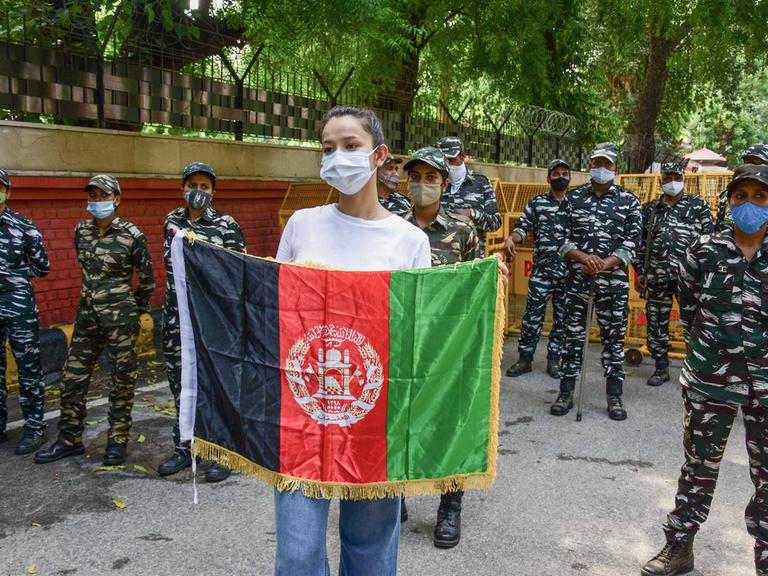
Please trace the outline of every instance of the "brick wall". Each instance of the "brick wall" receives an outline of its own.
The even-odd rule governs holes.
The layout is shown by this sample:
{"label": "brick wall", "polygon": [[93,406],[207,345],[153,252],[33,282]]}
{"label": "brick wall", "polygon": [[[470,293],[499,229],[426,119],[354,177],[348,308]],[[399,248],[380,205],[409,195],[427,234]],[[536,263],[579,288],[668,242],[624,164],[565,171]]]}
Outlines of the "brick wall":
{"label": "brick wall", "polygon": [[[56,177],[13,176],[11,195],[8,205],[32,220],[41,230],[51,262],[51,272],[46,278],[33,280],[43,327],[58,322],[72,322],[75,317],[81,280],[74,248],[74,225],[90,216],[85,209],[87,199],[83,189],[87,178]],[[214,205],[219,211],[233,215],[244,230],[249,253],[261,256],[273,256],[279,239],[278,210],[289,184],[285,181],[263,181],[227,180],[218,183]],[[119,215],[137,225],[146,236],[153,261],[157,285],[152,301],[153,306],[161,305],[164,297],[165,275],[162,259],[163,225],[166,214],[182,203],[179,179],[120,178],[122,196]]]}

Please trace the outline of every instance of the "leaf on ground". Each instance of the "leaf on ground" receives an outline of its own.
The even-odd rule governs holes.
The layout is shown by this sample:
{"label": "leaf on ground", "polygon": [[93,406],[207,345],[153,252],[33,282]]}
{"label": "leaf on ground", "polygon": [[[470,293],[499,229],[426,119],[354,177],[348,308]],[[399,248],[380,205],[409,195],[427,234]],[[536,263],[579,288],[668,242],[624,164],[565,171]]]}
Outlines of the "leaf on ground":
{"label": "leaf on ground", "polygon": [[133,467],[134,471],[136,471],[144,474],[148,474],[148,473],[147,469],[143,466],[139,464],[134,464]]}
{"label": "leaf on ground", "polygon": [[89,420],[86,421],[86,425],[90,426],[94,426],[99,424],[107,420],[107,416],[105,416],[100,418]]}
{"label": "leaf on ground", "polygon": [[127,504],[121,500],[113,499],[112,502],[116,510],[121,512],[127,508]]}
{"label": "leaf on ground", "polygon": [[28,574],[37,574],[38,572],[38,568],[36,563],[34,563],[27,567],[26,572]]}
{"label": "leaf on ground", "polygon": [[40,528],[41,526],[41,524],[34,522],[30,525],[35,528]]}
{"label": "leaf on ground", "polygon": [[162,362],[158,361],[149,361],[145,363],[147,366],[152,368],[162,366],[163,364]]}
{"label": "leaf on ground", "polygon": [[140,443],[144,443],[146,438],[145,437],[144,435],[140,433],[137,438],[137,442]]}
{"label": "leaf on ground", "polygon": [[112,471],[125,470],[128,468],[124,465],[113,465],[111,466],[99,466],[94,468],[94,472],[101,472]]}
{"label": "leaf on ground", "polygon": [[625,369],[625,375],[627,376],[631,376],[637,371],[634,369]]}

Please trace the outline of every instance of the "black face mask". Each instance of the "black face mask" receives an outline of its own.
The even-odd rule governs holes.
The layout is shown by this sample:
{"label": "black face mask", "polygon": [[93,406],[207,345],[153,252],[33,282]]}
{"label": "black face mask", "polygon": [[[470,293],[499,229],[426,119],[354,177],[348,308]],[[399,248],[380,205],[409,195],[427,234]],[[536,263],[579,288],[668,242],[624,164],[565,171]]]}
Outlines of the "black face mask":
{"label": "black face mask", "polygon": [[566,190],[568,187],[570,182],[569,178],[561,177],[559,178],[553,179],[549,182],[553,190],[559,192]]}
{"label": "black face mask", "polygon": [[208,192],[194,188],[185,193],[185,197],[190,208],[197,210],[206,209],[212,200],[212,194]]}

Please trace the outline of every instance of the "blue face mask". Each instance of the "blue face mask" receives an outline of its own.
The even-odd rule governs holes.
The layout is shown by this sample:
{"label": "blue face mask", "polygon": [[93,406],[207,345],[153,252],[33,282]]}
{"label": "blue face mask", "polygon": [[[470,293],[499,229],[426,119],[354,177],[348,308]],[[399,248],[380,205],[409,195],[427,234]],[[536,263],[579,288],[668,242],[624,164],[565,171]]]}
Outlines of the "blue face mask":
{"label": "blue face mask", "polygon": [[97,219],[103,219],[108,217],[115,211],[115,205],[113,201],[109,200],[107,201],[89,201],[87,205],[87,211],[93,215]]}
{"label": "blue face mask", "polygon": [[731,207],[731,211],[734,223],[741,231],[748,235],[755,234],[768,220],[768,207],[761,207],[751,202],[746,202],[740,205]]}

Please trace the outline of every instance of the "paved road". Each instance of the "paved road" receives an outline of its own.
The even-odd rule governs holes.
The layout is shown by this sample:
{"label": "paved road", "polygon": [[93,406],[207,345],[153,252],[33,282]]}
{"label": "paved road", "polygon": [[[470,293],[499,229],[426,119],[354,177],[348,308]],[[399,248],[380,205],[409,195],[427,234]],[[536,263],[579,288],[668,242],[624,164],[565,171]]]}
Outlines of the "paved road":
{"label": "paved road", "polygon": [[[589,366],[591,381],[583,423],[576,423],[571,415],[557,419],[548,414],[548,405],[555,399],[557,383],[544,374],[544,349],[541,345],[534,372],[519,379],[502,379],[499,470],[497,483],[490,491],[466,494],[463,538],[457,549],[436,550],[430,541],[438,498],[409,498],[410,521],[403,525],[398,572],[403,575],[622,576],[639,574],[639,566],[664,543],[660,525],[673,500],[677,475],[682,461],[681,434],[681,400],[675,383],[654,390],[643,383],[652,370],[649,362],[629,371],[625,395],[630,419],[621,423],[610,421],[605,413],[602,374],[595,361]],[[188,471],[171,480],[157,478],[155,467],[171,451],[170,418],[161,412],[171,397],[166,387],[139,396],[127,471],[97,471],[106,441],[105,405],[90,409],[85,439],[89,456],[41,466],[33,464],[31,458],[11,455],[20,430],[11,432],[11,441],[0,446],[0,575],[23,575],[35,563],[39,575],[127,575],[168,576],[196,574],[211,576],[268,575],[272,573],[275,536],[271,489],[241,475],[218,485],[199,484],[199,505],[193,505],[191,476]],[[751,492],[741,423],[734,426],[711,515],[696,541],[696,576],[745,576],[753,574],[751,541],[744,528],[743,511]],[[332,506],[328,543],[334,574],[338,558],[337,506]],[[513,361],[513,343],[508,341],[505,367]],[[126,506],[117,511],[113,500]]]}

